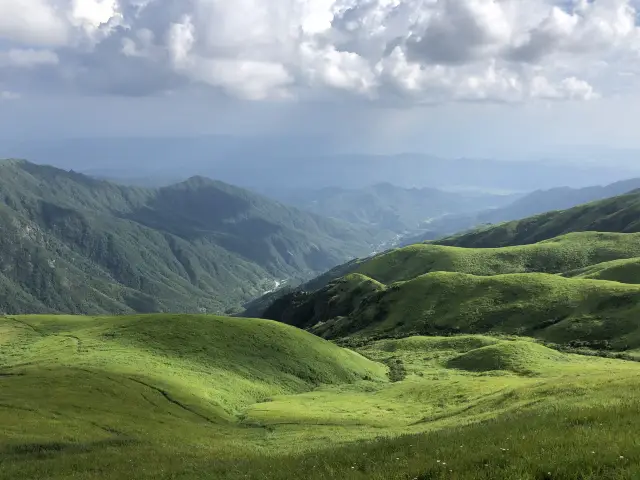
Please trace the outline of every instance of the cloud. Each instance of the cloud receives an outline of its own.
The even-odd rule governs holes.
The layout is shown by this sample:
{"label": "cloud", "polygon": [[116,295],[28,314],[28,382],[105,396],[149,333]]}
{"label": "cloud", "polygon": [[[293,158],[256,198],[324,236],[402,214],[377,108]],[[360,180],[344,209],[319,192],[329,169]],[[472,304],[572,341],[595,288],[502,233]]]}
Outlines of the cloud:
{"label": "cloud", "polygon": [[[0,0],[0,43],[10,46],[0,53],[0,65],[33,69],[47,64],[58,72],[41,81],[95,92],[142,95],[203,86],[223,94],[251,100],[324,98],[352,96],[370,101],[412,104],[460,101],[517,102],[544,100],[588,100],[617,91],[622,83],[620,71],[633,71],[640,66],[640,30],[633,0],[387,0],[119,0]],[[11,75],[3,74],[2,81],[11,86]]]}
{"label": "cloud", "polygon": [[44,65],[57,65],[59,62],[58,56],[55,52],[48,50],[22,49],[11,49],[5,52],[0,52],[0,67],[31,68]]}
{"label": "cloud", "polygon": [[21,96],[17,93],[9,91],[0,91],[0,101],[8,101],[17,100],[21,98]]}

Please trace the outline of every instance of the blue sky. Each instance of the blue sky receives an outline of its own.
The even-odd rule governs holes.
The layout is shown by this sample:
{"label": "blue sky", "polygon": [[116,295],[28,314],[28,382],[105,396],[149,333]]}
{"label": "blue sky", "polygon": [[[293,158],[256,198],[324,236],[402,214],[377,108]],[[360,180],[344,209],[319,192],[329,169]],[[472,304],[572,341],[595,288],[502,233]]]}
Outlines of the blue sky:
{"label": "blue sky", "polygon": [[418,150],[449,155],[531,155],[568,145],[597,145],[621,148],[640,148],[636,125],[640,107],[640,31],[635,1],[625,0],[527,1],[517,0],[233,0],[0,0],[0,139],[34,139],[52,137],[229,134],[246,135],[319,135],[350,150],[395,151]]}

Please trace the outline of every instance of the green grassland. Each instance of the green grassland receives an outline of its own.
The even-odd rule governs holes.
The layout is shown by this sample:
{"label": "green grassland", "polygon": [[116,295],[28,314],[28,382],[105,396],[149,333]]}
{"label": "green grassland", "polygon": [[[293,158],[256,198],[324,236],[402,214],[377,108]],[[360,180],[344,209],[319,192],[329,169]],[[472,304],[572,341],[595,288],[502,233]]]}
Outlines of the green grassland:
{"label": "green grassland", "polygon": [[362,344],[356,353],[289,326],[267,321],[203,316],[156,315],[131,317],[2,317],[0,323],[0,478],[23,479],[44,478],[277,479],[542,478],[565,479],[627,478],[640,467],[639,441],[640,367],[638,363],[560,353],[523,337],[459,336],[388,339]]}
{"label": "green grassland", "polygon": [[358,267],[356,271],[386,284],[401,281],[409,280],[426,273],[438,271],[456,272],[477,275],[493,275],[513,273],[560,273],[580,269],[608,261],[640,257],[640,234],[603,233],[597,232],[580,232],[565,235],[530,245],[499,248],[465,248],[425,244],[418,244],[394,250],[371,259]]}
{"label": "green grassland", "polygon": [[[492,333],[530,336],[561,345],[577,343],[621,351],[640,348],[640,288],[636,285],[594,280],[565,278],[555,275],[537,273],[482,276],[448,272],[434,272],[411,280],[380,287],[362,296],[356,308],[348,310],[354,298],[348,295],[332,297],[336,311],[343,310],[343,315],[330,317],[331,312],[313,312],[317,314],[328,313],[325,317],[310,317],[307,303],[293,308],[287,313],[297,319],[297,323],[324,337],[333,339],[353,336],[377,338],[419,335],[446,335],[470,333]],[[325,289],[310,296],[307,302],[313,301],[317,296],[337,291],[349,292],[355,288],[352,278],[344,278],[333,283]]]}
{"label": "green grassland", "polygon": [[635,233],[640,232],[640,191],[636,190],[631,193],[588,203],[564,210],[549,212],[519,220],[507,222],[477,229],[470,232],[456,235],[437,241],[438,244],[471,248],[496,248],[508,246],[531,244],[573,232],[604,232]]}
{"label": "green grassland", "polygon": [[613,281],[630,284],[640,284],[640,258],[632,258],[628,259],[615,260],[598,264],[564,273],[564,276],[569,277]]}

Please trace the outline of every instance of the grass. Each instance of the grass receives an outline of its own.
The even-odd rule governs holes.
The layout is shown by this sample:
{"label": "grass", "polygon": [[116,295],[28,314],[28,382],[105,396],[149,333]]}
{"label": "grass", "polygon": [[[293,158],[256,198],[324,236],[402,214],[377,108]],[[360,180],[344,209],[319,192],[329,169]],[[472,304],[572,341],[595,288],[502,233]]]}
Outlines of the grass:
{"label": "grass", "polygon": [[636,190],[627,194],[589,203],[565,210],[549,212],[523,219],[480,228],[470,232],[457,235],[437,241],[438,244],[472,248],[500,247],[531,244],[563,235],[572,232],[611,232],[636,233],[640,231],[640,192]]}
{"label": "grass", "polygon": [[[473,335],[449,337],[416,337],[368,342],[354,353],[299,330],[273,322],[215,317],[158,315],[129,317],[4,317],[0,321],[0,478],[103,479],[137,478],[146,479],[281,479],[542,478],[565,479],[627,478],[640,467],[637,435],[640,400],[640,363],[580,356],[552,351],[530,339]],[[403,374],[390,381],[390,364],[402,365]]]}
{"label": "grass", "polygon": [[589,279],[613,281],[630,284],[640,284],[640,258],[631,258],[611,261],[601,263],[580,269],[567,272],[563,275],[568,277]]}
{"label": "grass", "polygon": [[560,273],[580,269],[604,262],[635,257],[640,257],[640,234],[630,234],[587,232],[573,233],[531,245],[497,248],[465,248],[427,244],[419,244],[391,251],[373,258],[358,267],[358,272],[386,284],[410,280],[423,274],[438,271],[456,272],[477,275],[494,275],[514,273]]}
{"label": "grass", "polygon": [[349,315],[329,320],[315,327],[313,331],[327,338],[339,338],[351,335],[376,338],[394,336],[502,333],[535,337],[549,342],[568,345],[577,342],[597,348],[610,348],[621,351],[640,347],[640,331],[637,319],[640,312],[640,288],[636,285],[581,279],[570,279],[548,274],[516,274],[485,277],[445,272],[435,272],[418,277],[410,281],[397,283],[362,300],[357,309],[352,310]]}
{"label": "grass", "polygon": [[486,372],[493,371],[508,371],[523,374],[534,374],[552,368],[555,364],[568,361],[566,355],[541,345],[530,342],[520,341],[512,341],[490,345],[470,351],[453,358],[446,365],[450,367],[470,371]]}

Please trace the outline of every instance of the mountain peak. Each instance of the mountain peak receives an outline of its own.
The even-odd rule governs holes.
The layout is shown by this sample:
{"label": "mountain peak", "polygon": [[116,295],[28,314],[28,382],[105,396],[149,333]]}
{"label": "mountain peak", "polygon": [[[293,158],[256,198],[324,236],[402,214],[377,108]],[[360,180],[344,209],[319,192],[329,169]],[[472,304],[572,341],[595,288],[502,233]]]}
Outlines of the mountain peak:
{"label": "mountain peak", "polygon": [[11,158],[7,159],[0,159],[0,166],[18,166],[27,164],[30,163],[23,159]]}

